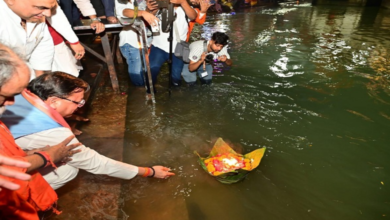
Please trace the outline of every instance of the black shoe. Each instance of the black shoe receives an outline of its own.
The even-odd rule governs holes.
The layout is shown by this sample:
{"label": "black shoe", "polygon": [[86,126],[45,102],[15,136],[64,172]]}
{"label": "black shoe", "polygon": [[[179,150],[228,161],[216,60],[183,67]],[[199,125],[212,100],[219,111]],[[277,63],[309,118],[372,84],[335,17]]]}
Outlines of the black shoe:
{"label": "black shoe", "polygon": [[194,82],[187,82],[187,87],[193,87],[197,85],[196,81]]}

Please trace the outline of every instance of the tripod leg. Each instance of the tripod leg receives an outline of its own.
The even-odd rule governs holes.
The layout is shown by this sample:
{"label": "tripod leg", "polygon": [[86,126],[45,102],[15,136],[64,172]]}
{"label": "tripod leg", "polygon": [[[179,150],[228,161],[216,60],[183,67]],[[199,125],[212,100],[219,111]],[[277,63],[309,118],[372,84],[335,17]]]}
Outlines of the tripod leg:
{"label": "tripod leg", "polygon": [[[155,103],[154,87],[153,82],[152,76],[150,68],[149,55],[147,45],[146,35],[145,31],[145,27],[143,23],[142,24],[142,30],[141,32],[143,44],[144,56],[141,57],[144,57],[146,65],[146,71],[147,77],[145,77],[145,79],[147,78],[149,83],[150,93],[152,98],[152,102]],[[147,83],[145,83],[145,86],[147,86]]]}

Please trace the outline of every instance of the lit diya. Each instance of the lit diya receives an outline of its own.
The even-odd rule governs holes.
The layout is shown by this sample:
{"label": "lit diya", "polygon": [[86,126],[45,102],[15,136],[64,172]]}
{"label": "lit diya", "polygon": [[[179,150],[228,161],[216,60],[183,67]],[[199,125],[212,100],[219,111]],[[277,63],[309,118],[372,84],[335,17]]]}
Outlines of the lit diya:
{"label": "lit diya", "polygon": [[199,161],[203,169],[211,175],[215,177],[219,181],[226,184],[236,183],[237,182],[244,179],[249,172],[254,169],[258,166],[265,152],[266,148],[261,148],[253,151],[247,154],[243,155],[236,153],[229,145],[224,142],[222,138],[219,138],[216,142],[208,157],[203,159],[197,152],[195,152],[199,157]]}

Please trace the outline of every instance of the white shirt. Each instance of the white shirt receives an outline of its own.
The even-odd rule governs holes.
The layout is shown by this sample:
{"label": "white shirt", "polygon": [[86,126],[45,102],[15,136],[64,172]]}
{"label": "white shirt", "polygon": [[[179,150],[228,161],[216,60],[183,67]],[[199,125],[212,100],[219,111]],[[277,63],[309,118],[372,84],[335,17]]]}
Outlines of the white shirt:
{"label": "white shirt", "polygon": [[96,12],[92,5],[90,0],[73,0],[74,2],[80,10],[84,17],[86,17],[92,15],[96,15]]}
{"label": "white shirt", "polygon": [[[132,27],[132,25],[125,25],[119,35],[119,46],[123,46],[127,43],[133,47],[138,48],[139,46],[138,42],[140,41],[142,47],[143,44],[141,36],[138,38],[137,34]],[[115,0],[115,8],[117,17],[124,18],[129,18],[123,15],[123,11],[126,9],[134,9],[134,5],[132,3],[122,4]],[[147,2],[143,1],[139,3],[139,10],[144,10],[146,7],[146,3]]]}
{"label": "white shirt", "polygon": [[[73,155],[71,161],[67,162],[67,164],[76,168],[84,170],[94,174],[103,174],[123,179],[130,179],[136,176],[138,172],[138,167],[108,158],[85,146],[82,145],[74,149],[81,149],[81,152]],[[52,146],[57,144],[73,134],[70,129],[63,127],[59,127],[61,128],[56,128],[21,137],[14,141],[24,150],[31,150],[44,147],[46,145]],[[80,142],[75,138],[68,144],[74,144]],[[45,180],[46,178],[44,174]]]}
{"label": "white shirt", "polygon": [[[79,10],[80,10],[84,17],[90,16],[92,15],[96,15],[96,12],[92,5],[90,0],[73,0],[73,1],[76,5]],[[61,2],[61,0],[57,0],[57,2]],[[67,1],[69,0],[64,0]]]}
{"label": "white shirt", "polygon": [[[180,6],[175,8],[176,18],[177,19],[173,22],[177,29],[179,34],[180,38],[181,41],[185,41],[187,37],[188,28],[188,24],[186,20],[186,18],[185,11]],[[156,36],[153,36],[153,40],[152,45],[161,49],[168,53],[169,53],[169,43],[168,39],[169,35],[169,32],[167,33],[162,32],[161,21],[160,23],[160,35]],[[172,52],[174,52],[176,47],[177,42],[176,37],[175,30],[173,30],[173,38],[172,45],[173,43]]]}
{"label": "white shirt", "polygon": [[[190,44],[190,50],[189,59],[192,61],[197,62],[201,57],[201,56],[205,50],[204,49],[204,41],[202,40],[198,40],[200,41],[196,41]],[[220,56],[224,55],[228,58],[226,59],[230,59],[230,55],[228,53],[227,49],[227,45],[223,47],[222,50],[217,53],[211,52],[206,53],[208,54],[212,54],[214,60],[218,58]],[[207,43],[207,47],[209,45],[210,41],[208,41]]]}
{"label": "white shirt", "polygon": [[[54,48],[53,41],[47,27],[45,22],[41,23],[33,23],[27,22],[25,31],[21,25],[21,18],[11,10],[3,0],[0,0],[0,41],[7,46],[19,48],[24,52],[28,61],[33,69],[38,70],[51,70],[52,60],[53,60]],[[30,74],[35,75],[33,72]]]}

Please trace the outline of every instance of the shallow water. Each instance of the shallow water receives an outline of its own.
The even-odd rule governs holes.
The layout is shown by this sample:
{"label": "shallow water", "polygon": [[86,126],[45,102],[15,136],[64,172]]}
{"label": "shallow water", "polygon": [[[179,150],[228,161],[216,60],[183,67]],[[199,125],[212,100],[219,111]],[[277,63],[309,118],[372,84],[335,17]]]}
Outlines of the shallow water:
{"label": "shallow water", "polygon": [[[128,101],[124,158],[126,162],[145,166],[159,164],[171,167],[177,175],[167,180],[137,178],[123,184],[120,205],[122,219],[173,219],[181,220],[222,219],[226,220],[259,219],[380,219],[390,217],[389,166],[390,88],[389,84],[390,64],[390,10],[376,8],[311,6],[292,8],[254,8],[233,15],[209,15],[206,25],[194,31],[193,38],[201,36],[209,38],[214,31],[226,31],[231,38],[230,51],[234,64],[233,68],[217,67],[212,87],[181,88],[173,91],[170,97],[166,91],[166,75],[161,76],[155,105],[145,101],[143,90],[131,89]],[[244,181],[231,185],[223,185],[204,172],[198,163],[194,150],[206,157],[218,136],[232,144],[238,152],[246,153],[260,147],[267,147],[266,153],[258,168],[251,172]]]}

